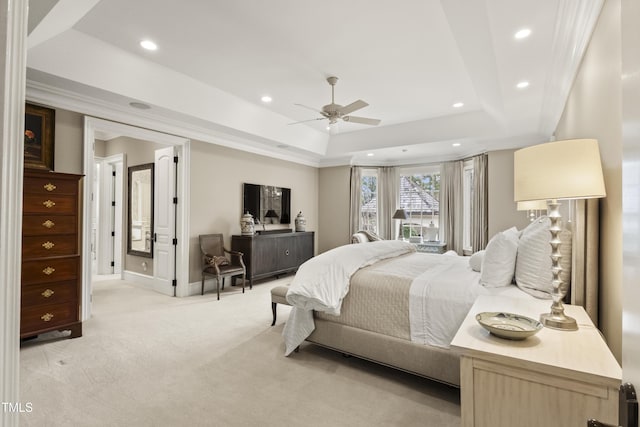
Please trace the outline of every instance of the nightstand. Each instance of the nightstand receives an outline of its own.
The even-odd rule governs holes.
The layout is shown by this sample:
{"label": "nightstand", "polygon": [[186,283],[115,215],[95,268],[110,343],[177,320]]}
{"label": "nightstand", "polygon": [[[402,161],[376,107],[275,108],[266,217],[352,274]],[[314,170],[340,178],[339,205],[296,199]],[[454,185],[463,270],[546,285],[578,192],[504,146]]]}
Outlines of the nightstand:
{"label": "nightstand", "polygon": [[427,241],[422,243],[416,243],[416,248],[418,252],[442,254],[446,252],[446,242],[440,242],[436,241],[432,242]]}
{"label": "nightstand", "polygon": [[549,311],[550,301],[492,296],[479,296],[458,331],[451,344],[461,355],[461,378],[460,382],[462,427],[558,426],[567,427],[584,427],[591,418],[612,425],[618,425],[619,388],[621,384],[621,368],[582,307],[565,305],[566,314],[577,319],[579,331],[561,331],[544,328],[535,335],[521,341],[510,341],[493,336],[480,326],[475,319],[476,313],[503,311],[538,319],[540,314]]}

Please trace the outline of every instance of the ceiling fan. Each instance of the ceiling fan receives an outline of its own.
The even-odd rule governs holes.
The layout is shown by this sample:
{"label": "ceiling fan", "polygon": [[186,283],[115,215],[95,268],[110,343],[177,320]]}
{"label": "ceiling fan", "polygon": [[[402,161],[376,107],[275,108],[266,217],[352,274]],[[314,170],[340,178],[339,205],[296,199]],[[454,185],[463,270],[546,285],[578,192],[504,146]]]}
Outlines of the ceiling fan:
{"label": "ceiling fan", "polygon": [[353,112],[370,105],[361,99],[344,106],[335,103],[334,96],[334,89],[338,79],[336,76],[327,77],[327,81],[331,86],[332,96],[331,103],[322,107],[322,110],[318,110],[314,108],[301,104],[294,104],[311,110],[312,110],[322,115],[323,117],[291,123],[289,124],[295,124],[319,120],[323,120],[328,119],[331,126],[341,119],[346,122],[357,123],[374,126],[379,124],[382,120],[349,115]]}

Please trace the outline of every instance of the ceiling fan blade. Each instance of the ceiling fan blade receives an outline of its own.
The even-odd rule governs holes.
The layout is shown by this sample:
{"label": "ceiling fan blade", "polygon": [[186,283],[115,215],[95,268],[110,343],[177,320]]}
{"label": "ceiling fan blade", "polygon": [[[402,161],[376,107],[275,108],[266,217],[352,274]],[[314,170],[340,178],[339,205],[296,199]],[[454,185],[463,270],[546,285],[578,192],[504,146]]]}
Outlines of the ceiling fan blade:
{"label": "ceiling fan blade", "polygon": [[301,104],[295,103],[294,105],[298,106],[311,110],[320,114],[326,117],[326,113],[322,111],[315,108],[311,107]]}
{"label": "ceiling fan blade", "polygon": [[378,125],[381,121],[382,120],[353,116],[346,116],[342,117],[342,119],[347,122],[357,123],[369,125]]}
{"label": "ceiling fan blade", "polygon": [[369,104],[362,100],[357,100],[357,101],[342,107],[338,109],[338,112],[342,115],[346,115],[350,113],[365,107],[369,105]]}
{"label": "ceiling fan blade", "polygon": [[305,120],[296,122],[288,123],[288,125],[290,125],[302,123],[314,121],[321,120],[326,120],[326,117],[320,117],[318,118]]}

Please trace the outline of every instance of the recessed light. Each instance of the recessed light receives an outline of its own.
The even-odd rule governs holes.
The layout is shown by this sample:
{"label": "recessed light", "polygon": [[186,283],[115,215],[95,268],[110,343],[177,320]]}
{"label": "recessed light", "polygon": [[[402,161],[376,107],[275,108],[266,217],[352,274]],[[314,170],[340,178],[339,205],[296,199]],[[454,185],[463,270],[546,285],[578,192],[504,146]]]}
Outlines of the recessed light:
{"label": "recessed light", "polygon": [[514,36],[517,39],[523,39],[527,37],[531,34],[531,30],[527,28],[523,28],[516,32]]}
{"label": "recessed light", "polygon": [[367,153],[367,156],[370,157],[374,156],[374,153]]}
{"label": "recessed light", "polygon": [[453,104],[453,107],[456,108],[460,108],[464,106],[464,103],[460,102],[457,102]]}
{"label": "recessed light", "polygon": [[522,81],[517,84],[517,88],[522,89],[527,88],[529,86],[529,82],[527,81]]}
{"label": "recessed light", "polygon": [[265,95],[261,97],[261,101],[264,103],[268,103],[272,102],[272,98],[270,96],[266,95]]}
{"label": "recessed light", "polygon": [[147,50],[153,51],[157,50],[158,46],[153,41],[149,40],[143,40],[140,42],[140,46]]}
{"label": "recessed light", "polygon": [[461,143],[453,143],[452,145],[453,147],[457,147],[461,146]]}
{"label": "recessed light", "polygon": [[129,104],[131,107],[144,110],[152,108],[147,104],[139,102],[130,102]]}

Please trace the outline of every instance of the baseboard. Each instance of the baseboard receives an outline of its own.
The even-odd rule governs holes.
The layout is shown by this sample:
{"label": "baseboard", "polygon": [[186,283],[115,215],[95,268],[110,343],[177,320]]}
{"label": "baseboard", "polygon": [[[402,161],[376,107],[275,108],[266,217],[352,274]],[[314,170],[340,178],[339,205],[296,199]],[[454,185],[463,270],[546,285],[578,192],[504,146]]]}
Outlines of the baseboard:
{"label": "baseboard", "polygon": [[149,276],[145,274],[136,273],[135,271],[124,270],[122,274],[122,278],[128,282],[139,287],[153,291],[155,291],[153,279],[153,276]]}

